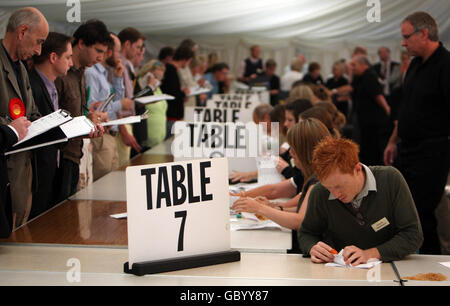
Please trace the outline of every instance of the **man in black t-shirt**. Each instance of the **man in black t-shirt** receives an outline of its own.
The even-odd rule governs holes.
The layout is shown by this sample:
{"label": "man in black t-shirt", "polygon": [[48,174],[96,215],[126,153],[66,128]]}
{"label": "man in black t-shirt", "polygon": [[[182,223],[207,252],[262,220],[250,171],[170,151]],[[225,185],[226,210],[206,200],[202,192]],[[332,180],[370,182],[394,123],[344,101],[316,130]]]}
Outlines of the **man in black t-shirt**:
{"label": "man in black t-shirt", "polygon": [[308,67],[308,73],[304,76],[303,81],[305,83],[309,83],[317,85],[322,85],[325,83],[324,82],[321,75],[320,76],[320,72],[321,68],[319,63],[313,62]]}
{"label": "man in black t-shirt", "polygon": [[423,229],[424,239],[420,252],[426,254],[440,254],[441,250],[436,228],[437,224],[434,212],[443,195],[450,166],[450,89],[449,85],[450,77],[450,53],[439,41],[439,32],[437,24],[433,17],[424,12],[416,12],[405,18],[401,24],[402,44],[411,56],[415,56],[409,67],[404,80],[403,98],[397,124],[386,148],[384,155],[385,164],[389,165],[393,163],[398,143],[398,167],[407,181],[416,205]]}
{"label": "man in black t-shirt", "polygon": [[340,112],[342,112],[348,119],[349,95],[339,95],[337,92],[337,88],[344,86],[349,84],[348,78],[344,77],[345,64],[340,61],[333,63],[333,68],[332,70],[333,76],[328,79],[327,80],[325,85],[328,89],[332,91],[332,98],[333,102],[336,106]]}
{"label": "man in black t-shirt", "polygon": [[353,79],[352,84],[353,91],[352,96],[355,107],[356,114],[360,131],[360,158],[363,163],[369,165],[383,165],[383,152],[389,138],[391,130],[390,122],[389,118],[390,114],[390,108],[383,95],[382,88],[373,69],[370,69],[370,64],[366,56],[355,56],[351,62],[351,67],[354,74],[357,77]]}

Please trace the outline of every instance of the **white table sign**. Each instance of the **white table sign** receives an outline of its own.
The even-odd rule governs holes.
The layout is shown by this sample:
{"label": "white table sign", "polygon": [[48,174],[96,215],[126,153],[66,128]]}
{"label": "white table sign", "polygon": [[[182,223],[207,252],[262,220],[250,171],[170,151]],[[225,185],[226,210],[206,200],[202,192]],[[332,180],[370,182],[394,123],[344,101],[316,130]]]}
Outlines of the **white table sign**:
{"label": "white table sign", "polygon": [[185,107],[184,118],[185,121],[194,122],[219,122],[223,123],[228,122],[240,122],[245,123],[253,121],[253,108],[233,108],[201,107]]}
{"label": "white table sign", "polygon": [[219,107],[235,109],[237,108],[244,109],[250,109],[252,110],[261,103],[259,96],[255,93],[247,94],[240,94],[235,93],[231,94],[215,94],[207,101],[206,106],[213,108]]}
{"label": "white table sign", "polygon": [[258,126],[251,122],[246,124],[240,123],[208,123],[177,121],[174,126],[174,133],[175,137],[172,143],[172,152],[175,161],[188,160],[198,158],[205,158],[226,157],[228,160],[228,170],[231,174],[233,170],[242,172],[257,171],[257,157],[261,155],[261,150],[259,150],[258,135]]}
{"label": "white table sign", "polygon": [[210,100],[208,100],[205,107],[186,107],[184,119],[191,122],[196,122],[200,121],[205,122],[234,122],[234,123],[238,122],[247,123],[253,121],[253,111],[260,103],[259,97],[255,94],[214,94]]}
{"label": "white table sign", "polygon": [[210,160],[198,160],[170,163],[128,167],[126,171],[129,265],[130,269],[134,263],[191,256],[230,250],[228,166],[226,158],[218,158]]}
{"label": "white table sign", "polygon": [[259,88],[250,89],[246,89],[234,88],[236,89],[232,89],[232,93],[237,94],[252,95],[256,94],[257,95],[260,102],[261,103],[270,104],[270,94],[268,90],[263,89]]}

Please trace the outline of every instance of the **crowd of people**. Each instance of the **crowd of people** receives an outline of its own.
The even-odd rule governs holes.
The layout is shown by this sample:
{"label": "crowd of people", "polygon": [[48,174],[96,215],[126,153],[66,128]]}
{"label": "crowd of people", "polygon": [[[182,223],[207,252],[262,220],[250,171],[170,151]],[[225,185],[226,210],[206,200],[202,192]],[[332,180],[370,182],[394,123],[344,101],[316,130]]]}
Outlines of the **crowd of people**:
{"label": "crowd of people", "polygon": [[[287,180],[232,195],[241,197],[232,206],[238,211],[253,212],[293,230],[293,252],[309,253],[315,262],[332,261],[331,245],[342,247],[350,262],[361,263],[371,258],[398,259],[418,250],[425,254],[440,254],[442,250],[437,229],[435,210],[445,195],[444,191],[449,171],[450,123],[445,118],[450,115],[450,95],[444,84],[448,79],[450,54],[439,40],[438,27],[434,19],[428,13],[418,12],[404,18],[401,28],[403,51],[400,64],[391,60],[389,48],[382,46],[378,51],[380,62],[371,65],[364,45],[356,47],[349,61],[337,60],[332,67],[333,76],[323,81],[318,63],[309,63],[306,74],[301,73],[306,60],[302,55],[292,61],[290,69],[282,76],[278,88],[267,85],[270,90],[279,90],[278,101],[285,100],[281,105],[272,102],[271,120],[280,122],[280,133],[287,136],[287,143],[281,146],[277,169]],[[377,201],[388,202],[398,208],[389,211],[396,223],[389,229],[396,231],[376,242],[375,237],[361,229],[351,228],[351,220],[343,221],[349,216],[335,217],[343,212],[329,210],[326,197],[331,201],[353,204],[344,206],[361,226],[384,218],[372,217],[368,207]],[[252,181],[257,173],[235,172],[231,176],[232,181]],[[241,67],[258,63],[254,47],[251,60],[246,60]],[[247,74],[249,84],[258,79],[258,74]],[[343,233],[361,233],[363,239],[347,236]],[[305,210],[313,203],[317,197],[316,211]],[[312,120],[319,121],[321,126],[312,131]],[[271,202],[278,197],[291,198],[286,202]],[[395,185],[397,189],[389,191],[392,186],[380,187],[387,182]],[[319,172],[321,167],[327,168],[322,176]],[[341,209],[338,204],[330,205],[334,209]],[[379,248],[362,247],[380,244]],[[402,197],[401,204],[393,197]],[[390,192],[389,198],[385,198],[386,192]],[[301,134],[307,130],[309,135]]]}
{"label": "crowd of people", "polygon": [[[293,251],[309,253],[315,263],[330,261],[331,248],[343,248],[350,263],[362,263],[373,257],[393,261],[417,250],[427,254],[440,254],[434,210],[442,197],[450,165],[449,136],[450,93],[445,83],[449,78],[450,53],[440,44],[436,22],[428,14],[419,12],[409,16],[401,23],[402,45],[407,49],[400,64],[391,60],[389,48],[382,46],[378,51],[380,61],[372,66],[362,45],[354,49],[351,59],[335,61],[330,78],[322,78],[320,63],[307,63],[303,55],[296,56],[280,78],[276,73],[277,63],[271,59],[264,61],[260,58],[261,46],[251,46],[250,57],[241,63],[235,79],[251,87],[263,86],[269,91],[270,103],[255,109],[254,122],[279,122],[282,144],[277,169],[286,180],[240,194],[232,209],[257,213],[293,230]],[[136,155],[171,137],[174,123],[183,119],[185,106],[203,106],[212,95],[230,91],[230,67],[213,53],[206,57],[198,56],[198,45],[190,39],[183,40],[177,47],[164,46],[153,59],[144,63],[146,37],[136,28],[128,27],[115,34],[100,20],[91,20],[81,24],[72,36],[49,31],[47,19],[36,8],[22,8],[11,14],[0,51],[0,144],[3,152],[26,135],[30,122],[61,109],[67,110],[73,117],[86,115],[96,126],[89,136],[71,139],[65,143],[0,157],[1,186],[0,233],[5,238],[16,228],[74,194],[83,183],[83,159],[92,155],[94,181],[114,170]],[[148,118],[137,124],[102,127],[101,122],[148,113]],[[172,95],[174,99],[145,105],[135,102],[134,97],[142,93]],[[257,173],[233,172],[231,181],[249,181],[257,177]],[[192,95],[190,90],[199,86],[211,88],[207,94]],[[113,93],[113,101],[103,110],[100,106]],[[270,201],[280,197],[292,199],[284,203]]]}

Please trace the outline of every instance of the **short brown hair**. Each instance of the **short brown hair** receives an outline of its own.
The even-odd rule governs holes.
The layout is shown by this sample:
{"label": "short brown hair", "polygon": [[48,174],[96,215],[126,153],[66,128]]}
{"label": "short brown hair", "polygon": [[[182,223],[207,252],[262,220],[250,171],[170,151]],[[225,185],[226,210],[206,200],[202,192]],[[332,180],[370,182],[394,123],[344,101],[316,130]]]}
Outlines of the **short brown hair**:
{"label": "short brown hair", "polygon": [[327,128],[331,134],[337,137],[340,137],[340,134],[336,127],[334,123],[331,115],[325,107],[323,107],[313,106],[313,107],[306,110],[300,114],[300,119],[314,118],[322,122]]}
{"label": "short brown hair", "polygon": [[72,37],[67,36],[67,35],[55,32],[50,32],[42,46],[42,50],[40,55],[35,55],[33,58],[33,64],[41,64],[49,59],[51,53],[55,53],[60,56],[67,51],[68,44],[72,42]]}
{"label": "short brown hair", "polygon": [[345,174],[352,174],[355,166],[359,163],[359,148],[357,144],[350,140],[342,138],[327,137],[318,144],[314,150],[312,161],[312,168],[319,180],[326,179],[332,171],[338,169]]}
{"label": "short brown hair", "polygon": [[317,102],[315,106],[318,107],[322,107],[326,109],[329,113],[331,116],[335,127],[340,131],[343,129],[346,123],[346,118],[344,114],[338,110],[335,104],[331,102],[323,101],[319,101],[321,102]]}
{"label": "short brown hair", "polygon": [[136,29],[132,27],[128,27],[124,29],[118,34],[118,37],[123,45],[126,41],[130,41],[131,45],[140,39],[145,40],[145,36],[140,32]]}
{"label": "short brown hair", "polygon": [[320,70],[321,68],[320,64],[316,62],[312,62],[308,67],[308,72],[311,73],[316,70]]}
{"label": "short brown hair", "polygon": [[266,68],[273,68],[277,66],[277,62],[276,64],[275,60],[271,59],[268,59],[265,64]]}
{"label": "short brown hair", "polygon": [[429,38],[431,41],[439,41],[439,30],[437,24],[435,20],[432,16],[425,12],[416,12],[409,15],[404,19],[402,23],[406,22],[407,21],[413,26],[415,31],[420,31],[424,29],[427,29]]}
{"label": "short brown hair", "polygon": [[287,140],[292,149],[298,157],[300,165],[300,169],[304,177],[306,182],[313,173],[312,162],[314,149],[318,143],[326,137],[330,137],[330,133],[324,124],[315,118],[308,118],[298,123],[290,129],[287,134]]}

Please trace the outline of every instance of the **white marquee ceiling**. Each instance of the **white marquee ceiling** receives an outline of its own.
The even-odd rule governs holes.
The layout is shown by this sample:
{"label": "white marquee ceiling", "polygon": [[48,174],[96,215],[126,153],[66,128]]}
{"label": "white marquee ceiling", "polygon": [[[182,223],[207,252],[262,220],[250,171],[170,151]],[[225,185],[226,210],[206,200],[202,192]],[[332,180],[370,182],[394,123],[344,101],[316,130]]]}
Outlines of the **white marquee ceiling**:
{"label": "white marquee ceiling", "polygon": [[[146,41],[149,51],[154,55],[161,46],[168,44],[174,46],[184,38],[190,37],[196,41],[204,52],[218,51],[223,59],[229,63],[236,69],[240,61],[248,55],[248,47],[252,44],[261,44],[264,59],[273,58],[284,67],[296,53],[301,52],[307,55],[307,59],[317,61],[328,67],[338,58],[349,56],[354,46],[362,44],[366,46],[372,59],[376,61],[376,51],[379,46],[384,45],[391,47],[395,58],[399,59],[401,47],[400,22],[410,13],[421,10],[429,12],[437,20],[441,34],[441,40],[448,46],[450,42],[450,0],[381,0],[381,22],[369,23],[366,16],[371,7],[367,6],[368,0],[153,0],[81,0],[81,22],[94,18],[104,21],[112,31],[118,32],[125,27],[134,26],[150,38]],[[4,33],[6,23],[11,11],[24,6],[35,6],[43,12],[50,24],[52,30],[59,31],[71,34],[80,23],[67,23],[66,15],[69,8],[66,3],[78,0],[0,0],[0,36]]]}

